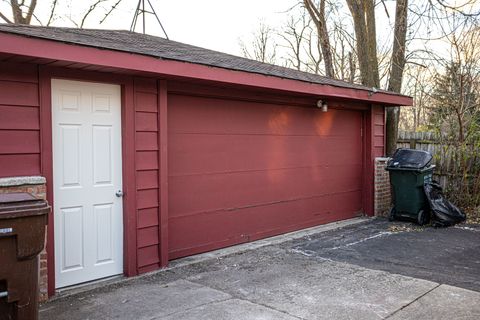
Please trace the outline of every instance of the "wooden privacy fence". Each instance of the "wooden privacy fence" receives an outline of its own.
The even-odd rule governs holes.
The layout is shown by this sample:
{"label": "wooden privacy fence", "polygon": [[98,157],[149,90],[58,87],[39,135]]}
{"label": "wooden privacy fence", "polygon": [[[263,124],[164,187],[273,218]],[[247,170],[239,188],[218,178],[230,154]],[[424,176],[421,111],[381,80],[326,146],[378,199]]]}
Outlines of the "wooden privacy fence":
{"label": "wooden privacy fence", "polygon": [[397,147],[417,149],[430,152],[433,156],[433,162],[436,166],[434,173],[434,179],[440,182],[442,187],[451,189],[458,187],[458,183],[465,183],[466,180],[471,181],[478,181],[478,176],[480,172],[480,155],[477,146],[466,144],[460,145],[457,143],[443,141],[432,132],[410,132],[400,131],[397,143]]}

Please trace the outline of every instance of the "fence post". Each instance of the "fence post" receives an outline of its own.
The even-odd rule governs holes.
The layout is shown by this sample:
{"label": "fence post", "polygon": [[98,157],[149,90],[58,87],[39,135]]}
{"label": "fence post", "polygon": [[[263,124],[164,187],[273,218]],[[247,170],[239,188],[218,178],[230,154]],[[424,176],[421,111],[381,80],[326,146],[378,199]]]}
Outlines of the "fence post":
{"label": "fence post", "polygon": [[416,139],[412,139],[414,138],[410,139],[410,149],[416,149]]}

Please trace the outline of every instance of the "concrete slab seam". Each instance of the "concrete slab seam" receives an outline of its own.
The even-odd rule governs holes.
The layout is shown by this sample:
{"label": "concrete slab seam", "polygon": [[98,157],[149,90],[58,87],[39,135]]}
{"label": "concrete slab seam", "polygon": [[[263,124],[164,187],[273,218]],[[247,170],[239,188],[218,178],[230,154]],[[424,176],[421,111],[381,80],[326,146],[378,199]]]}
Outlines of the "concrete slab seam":
{"label": "concrete slab seam", "polygon": [[423,297],[427,295],[442,285],[443,284],[437,283],[436,286],[435,286],[421,295],[416,298],[410,302],[398,309],[386,316],[384,319],[386,319],[390,318],[396,314],[409,306],[415,302],[419,300]]}
{"label": "concrete slab seam", "polygon": [[[179,313],[182,313],[190,311],[200,307],[211,305],[217,303],[219,303],[224,302],[235,299],[230,294],[226,293],[228,296],[229,294],[229,298],[219,300],[211,301],[206,303],[176,311],[168,314],[163,315],[160,317],[155,317],[150,320],[162,319],[166,317],[172,316]],[[206,287],[208,286],[203,286]],[[221,290],[216,290],[219,291]]]}

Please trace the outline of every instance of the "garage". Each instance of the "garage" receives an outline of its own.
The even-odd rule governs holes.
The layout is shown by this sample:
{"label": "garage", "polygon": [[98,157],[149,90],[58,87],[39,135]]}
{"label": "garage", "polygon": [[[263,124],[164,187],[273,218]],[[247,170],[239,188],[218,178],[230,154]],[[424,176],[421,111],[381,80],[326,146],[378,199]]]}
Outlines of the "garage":
{"label": "garage", "polygon": [[118,30],[97,30],[11,25],[0,25],[0,192],[26,191],[47,200],[54,208],[48,219],[46,249],[40,256],[40,291],[52,297],[58,289],[118,275],[130,277],[167,267],[171,260],[361,215],[372,215],[374,211],[374,159],[385,154],[385,106],[412,105],[411,97],[233,56],[156,37]]}

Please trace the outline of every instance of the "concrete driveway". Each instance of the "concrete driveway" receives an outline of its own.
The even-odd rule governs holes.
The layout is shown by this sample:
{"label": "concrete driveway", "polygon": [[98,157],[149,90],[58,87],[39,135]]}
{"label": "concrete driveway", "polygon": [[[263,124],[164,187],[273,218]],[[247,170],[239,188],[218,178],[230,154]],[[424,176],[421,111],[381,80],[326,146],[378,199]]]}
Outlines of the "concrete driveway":
{"label": "concrete driveway", "polygon": [[175,261],[170,269],[133,279],[111,281],[82,292],[69,293],[42,306],[40,315],[41,319],[210,319],[279,319],[480,319],[480,227],[464,226],[445,229],[419,228],[407,223],[389,223],[384,220],[355,220],[321,227],[299,233],[278,237],[181,260]]}

